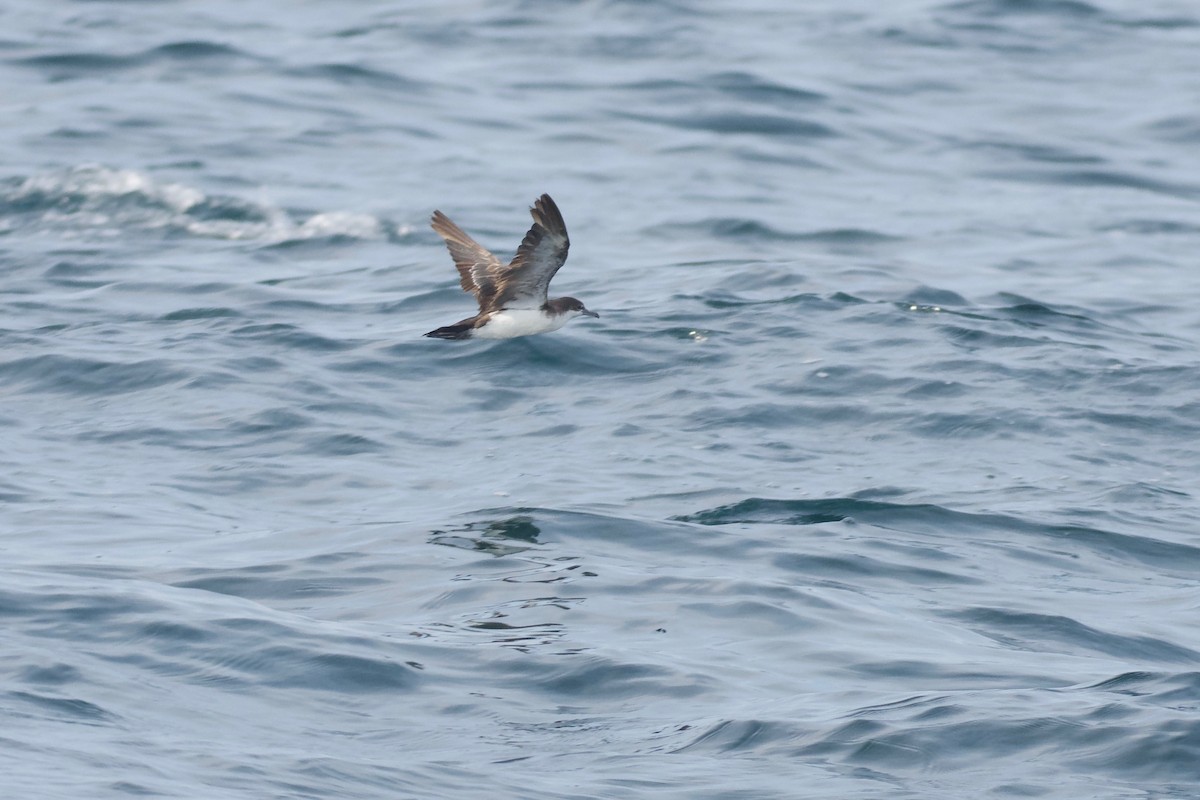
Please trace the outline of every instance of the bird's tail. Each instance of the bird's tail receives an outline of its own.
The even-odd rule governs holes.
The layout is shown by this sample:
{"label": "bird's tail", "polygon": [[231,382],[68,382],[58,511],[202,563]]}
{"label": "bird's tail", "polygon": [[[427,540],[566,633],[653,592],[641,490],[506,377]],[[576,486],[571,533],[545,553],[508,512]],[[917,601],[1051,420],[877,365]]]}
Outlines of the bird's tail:
{"label": "bird's tail", "polygon": [[473,326],[470,322],[461,322],[453,325],[442,327],[424,334],[423,336],[444,339],[466,339],[471,337]]}

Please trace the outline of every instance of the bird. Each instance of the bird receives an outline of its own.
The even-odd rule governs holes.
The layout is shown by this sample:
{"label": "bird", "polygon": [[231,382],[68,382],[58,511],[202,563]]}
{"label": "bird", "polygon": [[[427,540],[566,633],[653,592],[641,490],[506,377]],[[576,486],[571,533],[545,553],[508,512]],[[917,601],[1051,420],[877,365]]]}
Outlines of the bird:
{"label": "bird", "polygon": [[489,251],[481,246],[439,210],[432,214],[431,227],[444,239],[459,274],[462,289],[474,295],[479,305],[479,314],[429,332],[423,336],[443,339],[506,339],[558,330],[574,317],[585,316],[598,318],[599,314],[586,308],[582,302],[572,297],[548,298],[548,287],[553,277],[566,261],[569,247],[567,230],[559,209],[548,194],[543,194],[533,202],[530,212],[533,222],[511,262],[506,267]]}

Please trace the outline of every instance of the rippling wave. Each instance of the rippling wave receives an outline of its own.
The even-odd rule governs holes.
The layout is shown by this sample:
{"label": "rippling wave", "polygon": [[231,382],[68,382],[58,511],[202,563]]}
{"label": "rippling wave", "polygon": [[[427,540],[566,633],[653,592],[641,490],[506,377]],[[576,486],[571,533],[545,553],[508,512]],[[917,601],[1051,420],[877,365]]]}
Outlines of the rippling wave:
{"label": "rippling wave", "polygon": [[387,223],[368,215],[339,212],[316,213],[298,221],[290,212],[273,205],[227,196],[212,196],[183,184],[158,182],[148,175],[135,171],[91,165],[8,180],[0,190],[0,232],[53,230],[76,239],[88,232],[101,235],[116,235],[132,229],[236,240],[245,239],[278,243],[305,239],[345,237],[357,239],[381,238],[389,234]]}
{"label": "rippling wave", "polygon": [[[4,147],[0,149],[0,616],[5,628],[2,770],[12,797],[665,798],[1187,798],[1200,782],[1200,640],[1195,631],[1200,434],[1196,316],[1200,115],[1194,113],[1200,16],[1184,5],[1012,0],[889,4],[526,3],[318,5],[39,4],[18,0],[3,9]],[[545,191],[562,207],[573,243],[552,290],[580,298],[602,315],[543,337],[446,343],[421,336],[474,310],[428,217],[438,207],[505,259],[528,227],[527,203]]]}

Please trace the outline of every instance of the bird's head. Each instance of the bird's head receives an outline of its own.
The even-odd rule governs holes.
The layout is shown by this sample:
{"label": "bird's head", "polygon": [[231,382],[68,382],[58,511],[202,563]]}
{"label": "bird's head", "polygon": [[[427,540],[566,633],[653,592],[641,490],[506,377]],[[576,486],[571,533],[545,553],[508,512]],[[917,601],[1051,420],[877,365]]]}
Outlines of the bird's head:
{"label": "bird's head", "polygon": [[554,301],[556,313],[568,313],[574,316],[584,315],[599,319],[599,314],[586,308],[582,302],[575,298],[571,297],[558,298]]}

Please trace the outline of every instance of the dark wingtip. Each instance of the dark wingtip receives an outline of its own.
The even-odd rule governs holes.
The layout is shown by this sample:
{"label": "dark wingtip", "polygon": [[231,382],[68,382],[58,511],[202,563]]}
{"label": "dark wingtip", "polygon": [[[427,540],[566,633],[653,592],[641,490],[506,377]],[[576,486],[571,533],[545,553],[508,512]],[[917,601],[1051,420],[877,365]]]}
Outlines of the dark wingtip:
{"label": "dark wingtip", "polygon": [[532,217],[537,224],[547,229],[567,237],[566,225],[561,212],[549,194],[543,193],[534,203],[530,211]]}

